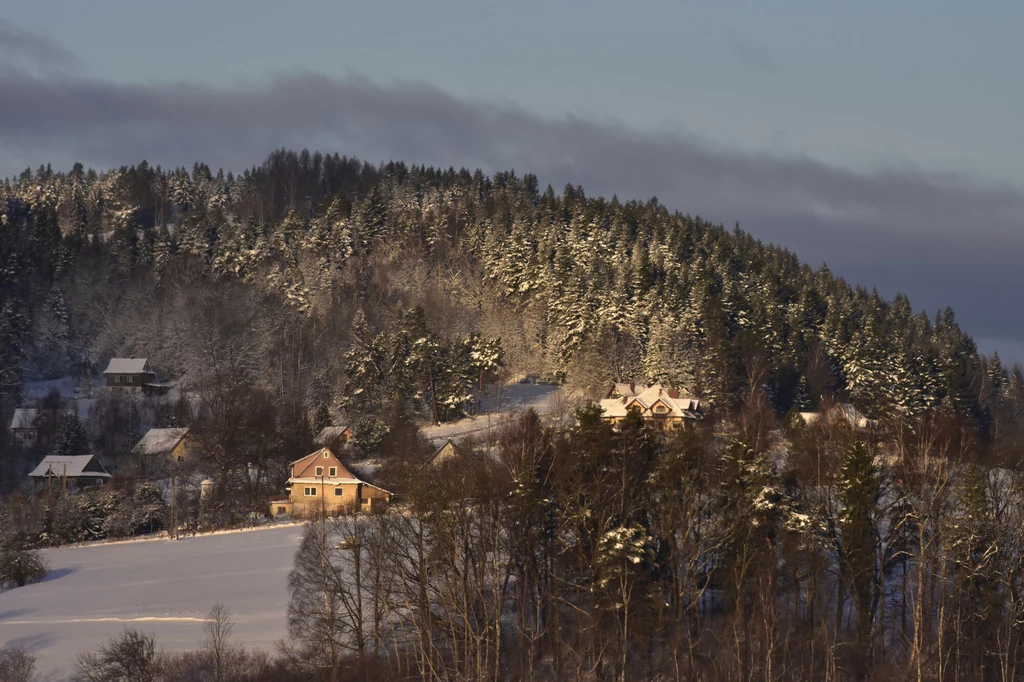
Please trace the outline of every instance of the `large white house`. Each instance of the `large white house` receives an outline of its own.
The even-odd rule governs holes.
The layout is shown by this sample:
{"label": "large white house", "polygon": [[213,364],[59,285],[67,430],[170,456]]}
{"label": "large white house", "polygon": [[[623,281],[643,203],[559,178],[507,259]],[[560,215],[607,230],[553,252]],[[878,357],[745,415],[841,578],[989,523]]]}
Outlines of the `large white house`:
{"label": "large white house", "polygon": [[702,418],[705,405],[699,399],[685,395],[678,389],[665,387],[660,384],[645,385],[630,382],[613,384],[606,396],[599,404],[603,411],[603,418],[617,426],[621,425],[630,410],[638,410],[642,418],[663,429],[681,429],[689,422],[693,422]]}

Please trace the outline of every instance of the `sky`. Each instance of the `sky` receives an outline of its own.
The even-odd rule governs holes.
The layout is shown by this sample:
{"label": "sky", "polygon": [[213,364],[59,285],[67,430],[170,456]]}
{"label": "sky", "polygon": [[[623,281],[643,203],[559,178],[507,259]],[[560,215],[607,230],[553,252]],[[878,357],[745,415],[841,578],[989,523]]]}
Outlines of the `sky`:
{"label": "sky", "polygon": [[1016,32],[1024,22],[1024,4],[1004,0],[969,3],[927,0],[843,3],[797,0],[766,2],[457,1],[360,3],[233,1],[142,4],[109,0],[95,3],[36,1],[0,8],[0,177],[45,163],[67,169],[76,159],[99,169],[138,162],[187,167],[197,160],[233,171],[259,163],[275,147],[307,148],[365,158],[536,173],[544,184],[582,184],[589,194],[658,199],[671,208],[742,228],[760,239],[785,246],[813,266],[826,262],[835,274],[889,296],[903,291],[917,309],[936,310],[950,304],[982,350],[1024,363],[1024,323],[1016,295],[1024,286],[1024,137],[1018,130],[1024,105],[1024,54]]}

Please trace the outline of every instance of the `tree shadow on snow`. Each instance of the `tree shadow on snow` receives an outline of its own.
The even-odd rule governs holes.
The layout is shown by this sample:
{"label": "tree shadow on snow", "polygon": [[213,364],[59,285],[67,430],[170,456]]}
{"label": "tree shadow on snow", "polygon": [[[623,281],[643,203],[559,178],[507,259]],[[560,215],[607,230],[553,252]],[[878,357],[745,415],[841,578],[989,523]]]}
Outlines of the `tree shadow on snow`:
{"label": "tree shadow on snow", "polygon": [[74,573],[78,571],[78,566],[72,566],[66,567],[59,568],[49,571],[45,577],[41,580],[39,582],[43,583],[58,579]]}
{"label": "tree shadow on snow", "polygon": [[4,646],[8,648],[14,648],[19,647],[24,649],[29,653],[33,652],[46,647],[50,645],[56,641],[56,636],[51,633],[36,633],[38,634],[29,635],[8,640]]}
{"label": "tree shadow on snow", "polygon": [[12,619],[31,613],[34,609],[24,608],[19,608],[1,612],[0,613],[0,624],[5,620]]}

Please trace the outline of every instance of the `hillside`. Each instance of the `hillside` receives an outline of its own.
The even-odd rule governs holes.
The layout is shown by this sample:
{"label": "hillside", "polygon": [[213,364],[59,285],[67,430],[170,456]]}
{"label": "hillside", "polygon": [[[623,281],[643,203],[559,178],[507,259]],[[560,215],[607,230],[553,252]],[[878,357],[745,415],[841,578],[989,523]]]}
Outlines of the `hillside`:
{"label": "hillside", "polygon": [[[908,418],[938,408],[970,421],[985,443],[996,433],[1016,441],[1022,376],[981,355],[948,308],[933,316],[915,311],[904,296],[891,301],[799,262],[795,254],[695,216],[670,211],[654,198],[644,203],[586,196],[582,188],[541,189],[535,176],[410,166],[396,162],[377,167],[340,156],[280,151],[238,176],[206,168],[163,170],[146,164],[100,173],[77,166],[66,174],[42,167],[0,187],[0,389],[4,416],[21,403],[24,381],[94,376],[111,356],[145,356],[194,400],[188,405],[167,404],[145,414],[107,400],[96,404],[90,427],[93,448],[113,461],[150,425],[196,425],[236,461],[266,460],[278,452],[303,452],[318,426],[339,419],[355,425],[368,449],[379,450],[390,428],[407,416],[443,423],[487,412],[483,385],[533,375],[564,383],[569,395],[595,397],[612,380],[633,378],[679,386],[704,399],[717,416],[731,414],[756,391],[765,396],[778,418],[792,408],[815,409],[822,400],[850,400],[866,415]],[[24,463],[4,465],[5,476],[17,476]]]}

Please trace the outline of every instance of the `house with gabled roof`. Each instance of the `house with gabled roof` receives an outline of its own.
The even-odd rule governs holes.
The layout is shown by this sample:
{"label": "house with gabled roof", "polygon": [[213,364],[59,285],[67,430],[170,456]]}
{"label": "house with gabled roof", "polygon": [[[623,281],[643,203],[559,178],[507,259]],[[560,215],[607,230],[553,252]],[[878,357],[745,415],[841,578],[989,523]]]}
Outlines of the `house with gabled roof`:
{"label": "house with gabled roof", "polygon": [[23,446],[28,448],[48,445],[50,437],[54,435],[61,420],[76,416],[76,410],[69,408],[50,409],[44,408],[25,407],[15,409],[10,425],[10,431],[15,440]]}
{"label": "house with gabled roof", "polygon": [[165,457],[173,461],[183,462],[191,452],[192,440],[190,429],[186,428],[151,428],[133,448],[131,453],[137,457]]}
{"label": "house with gabled roof", "polygon": [[323,428],[314,439],[314,444],[318,446],[328,448],[334,450],[339,450],[350,442],[353,434],[352,429],[348,426],[335,426],[331,425]]}
{"label": "house with gabled roof", "polygon": [[106,387],[110,390],[133,392],[138,393],[146,389],[147,385],[156,385],[156,374],[152,370],[146,358],[133,358],[111,358],[104,372],[106,380]]}
{"label": "house with gabled roof", "polygon": [[434,453],[427,462],[427,466],[439,466],[456,458],[460,452],[458,447],[452,438],[448,438]]}
{"label": "house with gabled roof", "polygon": [[70,456],[50,455],[42,460],[28,476],[35,483],[36,487],[63,485],[65,482],[68,486],[78,488],[96,485],[102,485],[112,477],[93,455]]}
{"label": "house with gabled roof", "polygon": [[688,396],[678,389],[665,387],[660,384],[644,385],[631,382],[614,384],[605,398],[599,404],[603,411],[602,418],[619,427],[631,410],[636,410],[644,420],[662,429],[680,429],[703,418],[704,402],[692,396]]}
{"label": "house with gabled roof", "polygon": [[393,493],[358,478],[348,470],[329,448],[322,448],[291,463],[291,475],[286,484],[287,495],[270,500],[270,516],[286,515],[296,517],[311,517],[320,514],[322,510],[331,516],[349,510],[369,510],[389,502]]}

